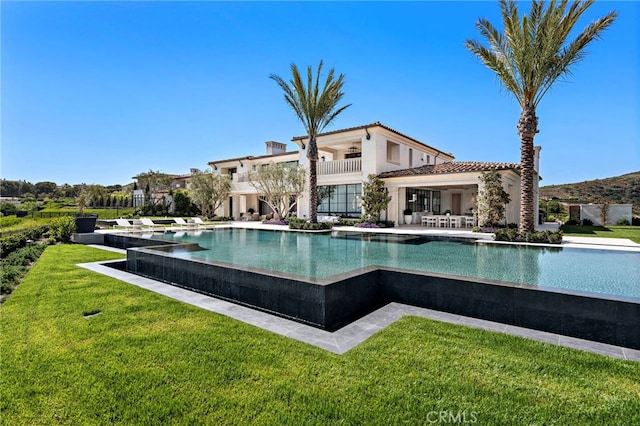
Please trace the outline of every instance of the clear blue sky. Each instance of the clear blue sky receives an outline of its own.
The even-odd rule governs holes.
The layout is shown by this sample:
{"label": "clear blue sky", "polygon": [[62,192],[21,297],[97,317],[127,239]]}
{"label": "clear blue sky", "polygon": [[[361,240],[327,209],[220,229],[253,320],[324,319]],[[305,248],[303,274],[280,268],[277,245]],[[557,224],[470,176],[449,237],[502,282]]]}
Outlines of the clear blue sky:
{"label": "clear blue sky", "polygon": [[[272,72],[288,78],[290,63],[316,66],[320,59],[346,76],[344,102],[353,104],[336,120],[331,130],[378,121],[455,156],[459,160],[519,162],[519,143],[516,126],[520,110],[512,96],[501,90],[495,76],[464,48],[466,38],[480,39],[474,24],[482,16],[499,26],[500,22],[498,2],[288,2],[274,3],[252,2],[1,2],[1,177],[35,182],[122,184],[130,182],[132,176],[150,169],[176,174],[187,173],[191,167],[205,168],[209,160],[264,154],[267,139],[288,143],[289,150],[297,149],[290,139],[306,132],[283,100],[281,90],[268,77]],[[636,2],[596,2],[578,25],[579,29],[613,9],[620,11],[619,19],[589,51],[567,82],[560,82],[543,99],[538,110],[540,132],[534,143],[543,147],[541,165],[543,184],[567,183],[607,177],[640,170],[640,75],[640,5]]]}

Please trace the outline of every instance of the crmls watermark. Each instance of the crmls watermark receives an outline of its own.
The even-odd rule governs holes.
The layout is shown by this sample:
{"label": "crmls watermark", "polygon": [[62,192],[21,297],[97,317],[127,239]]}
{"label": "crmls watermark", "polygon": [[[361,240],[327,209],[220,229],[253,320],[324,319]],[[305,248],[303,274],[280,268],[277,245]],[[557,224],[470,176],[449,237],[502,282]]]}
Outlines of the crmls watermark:
{"label": "crmls watermark", "polygon": [[461,411],[446,410],[438,411],[431,411],[427,413],[427,417],[426,419],[429,424],[475,424],[478,420],[478,414],[477,412],[465,409]]}

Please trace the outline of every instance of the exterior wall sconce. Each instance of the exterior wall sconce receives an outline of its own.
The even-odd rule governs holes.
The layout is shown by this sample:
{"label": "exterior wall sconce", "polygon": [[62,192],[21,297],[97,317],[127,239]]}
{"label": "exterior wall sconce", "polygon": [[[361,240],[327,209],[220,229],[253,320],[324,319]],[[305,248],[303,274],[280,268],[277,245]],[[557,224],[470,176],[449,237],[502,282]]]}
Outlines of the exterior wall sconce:
{"label": "exterior wall sconce", "polygon": [[213,166],[213,170],[217,170],[217,167],[214,163]]}
{"label": "exterior wall sconce", "polygon": [[365,126],[366,138],[368,140],[370,140],[371,136],[369,133],[367,128]]}
{"label": "exterior wall sconce", "polygon": [[244,166],[241,160],[239,160],[239,163],[240,167],[244,167]]}
{"label": "exterior wall sconce", "polygon": [[325,156],[322,156],[320,157],[322,162],[326,161],[325,160]]}

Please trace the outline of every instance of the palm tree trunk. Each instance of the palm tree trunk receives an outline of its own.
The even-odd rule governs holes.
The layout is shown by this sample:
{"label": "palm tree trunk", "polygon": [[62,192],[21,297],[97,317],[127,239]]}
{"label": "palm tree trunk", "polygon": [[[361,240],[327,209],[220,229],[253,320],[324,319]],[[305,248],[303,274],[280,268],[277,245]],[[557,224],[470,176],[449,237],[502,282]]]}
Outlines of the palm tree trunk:
{"label": "palm tree trunk", "polygon": [[517,126],[520,139],[521,139],[521,180],[520,203],[520,230],[523,232],[533,232],[535,227],[534,214],[534,180],[535,176],[534,167],[534,148],[533,141],[535,135],[538,131],[537,127],[538,119],[535,113],[535,107],[531,104],[527,104],[523,106],[520,118]]}
{"label": "palm tree trunk", "polygon": [[317,182],[317,162],[318,158],[317,145],[315,136],[311,135],[310,138],[307,155],[309,160],[309,192],[310,214],[310,219],[311,223],[317,223],[317,209],[318,205]]}

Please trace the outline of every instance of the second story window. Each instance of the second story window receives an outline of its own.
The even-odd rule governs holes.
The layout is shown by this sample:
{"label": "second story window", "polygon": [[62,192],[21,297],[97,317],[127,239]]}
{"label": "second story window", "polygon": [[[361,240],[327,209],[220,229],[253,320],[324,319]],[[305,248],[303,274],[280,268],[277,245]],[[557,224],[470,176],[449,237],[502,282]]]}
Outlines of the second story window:
{"label": "second story window", "polygon": [[398,164],[400,163],[400,145],[396,143],[389,141],[387,141],[387,162]]}

